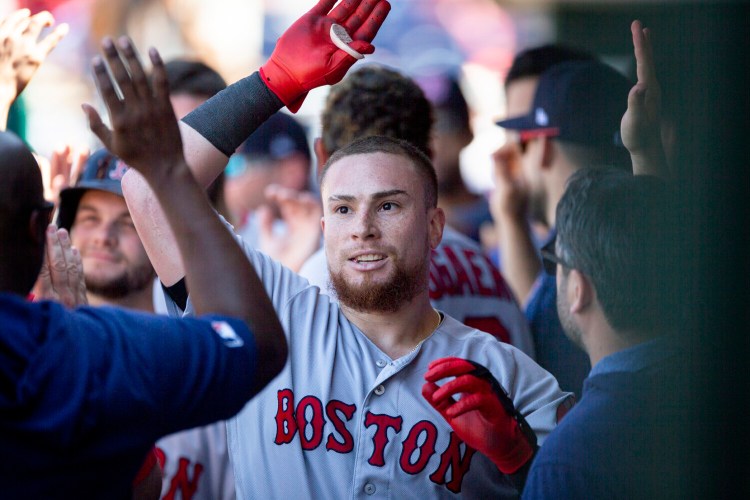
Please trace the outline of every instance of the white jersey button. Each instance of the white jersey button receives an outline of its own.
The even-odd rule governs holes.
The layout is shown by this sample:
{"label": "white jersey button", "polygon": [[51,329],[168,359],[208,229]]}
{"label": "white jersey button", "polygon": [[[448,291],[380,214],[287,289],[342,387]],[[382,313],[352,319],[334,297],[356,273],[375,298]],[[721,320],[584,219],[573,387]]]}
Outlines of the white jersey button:
{"label": "white jersey button", "polygon": [[387,363],[383,360],[377,360],[375,365],[381,368],[385,367]]}
{"label": "white jersey button", "polygon": [[385,390],[384,386],[383,385],[379,385],[374,389],[374,393],[379,396],[384,394]]}
{"label": "white jersey button", "polygon": [[364,488],[365,493],[369,495],[373,495],[376,491],[376,486],[370,483],[367,483]]}

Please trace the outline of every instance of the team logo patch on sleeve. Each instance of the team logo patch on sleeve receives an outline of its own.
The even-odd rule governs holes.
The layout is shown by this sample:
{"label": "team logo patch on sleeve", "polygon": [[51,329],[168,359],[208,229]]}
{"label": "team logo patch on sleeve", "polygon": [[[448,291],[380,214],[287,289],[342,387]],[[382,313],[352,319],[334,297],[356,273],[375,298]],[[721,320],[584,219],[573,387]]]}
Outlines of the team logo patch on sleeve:
{"label": "team logo patch on sleeve", "polygon": [[212,321],[211,325],[214,330],[222,339],[227,347],[234,348],[243,346],[244,342],[227,322],[221,321]]}

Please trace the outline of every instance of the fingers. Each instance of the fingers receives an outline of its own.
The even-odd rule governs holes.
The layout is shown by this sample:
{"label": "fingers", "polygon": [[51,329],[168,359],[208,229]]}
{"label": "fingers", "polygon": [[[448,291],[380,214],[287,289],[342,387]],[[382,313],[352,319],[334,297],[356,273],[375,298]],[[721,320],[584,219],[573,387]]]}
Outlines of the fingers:
{"label": "fingers", "polygon": [[64,23],[59,25],[49,34],[39,41],[38,47],[42,54],[46,57],[69,32],[69,25]]}
{"label": "fingers", "polygon": [[491,389],[488,382],[472,375],[464,374],[444,384],[435,392],[434,397],[437,402],[461,394],[467,394],[490,393]]}
{"label": "fingers", "polygon": [[308,15],[312,14],[313,15],[324,16],[328,14],[331,9],[336,3],[339,0],[320,0],[308,13]]}
{"label": "fingers", "polygon": [[123,105],[118,95],[103,59],[96,55],[92,60],[92,67],[94,75],[94,80],[100,95],[110,113],[111,114],[120,111]]}
{"label": "fingers", "polygon": [[334,20],[338,24],[344,25],[345,22],[356,9],[359,4],[361,0],[344,0],[336,6],[328,15],[328,17]]}
{"label": "fingers", "polygon": [[430,382],[434,382],[443,378],[462,375],[473,371],[476,367],[464,359],[452,357],[447,357],[436,360],[430,363],[428,367],[428,371],[423,378]]}
{"label": "fingers", "polygon": [[631,23],[631,31],[636,62],[636,72],[638,81],[647,83],[655,79],[655,70],[653,58],[653,52],[650,39],[647,35],[647,30],[643,28],[640,20],[636,20]]}
{"label": "fingers", "polygon": [[[140,60],[133,45],[131,40],[127,37],[122,37],[118,39],[118,44],[120,56],[118,59],[124,58],[129,72],[129,82],[136,95],[144,97],[151,95],[148,80]],[[118,79],[118,86],[120,84]]]}
{"label": "fingers", "polygon": [[[137,95],[132,79],[115,45],[114,41],[107,36],[102,42],[102,50],[110,70],[111,74],[111,79],[107,77],[112,87],[112,91],[114,96],[114,88],[111,80],[114,80],[121,92],[124,100],[128,100]],[[95,65],[95,72],[98,79],[101,79],[101,73]]]}
{"label": "fingers", "polygon": [[82,104],[82,108],[87,117],[90,130],[96,135],[106,148],[111,150],[112,140],[112,132],[103,122],[98,112],[89,104]]}
{"label": "fingers", "polygon": [[488,418],[499,411],[499,405],[493,404],[493,400],[492,396],[486,393],[481,393],[477,394],[466,394],[457,402],[446,409],[446,415],[452,419],[473,411],[479,411],[486,414]]}
{"label": "fingers", "polygon": [[422,394],[425,399],[441,414],[445,415],[445,413],[455,401],[451,399],[446,399],[439,401],[435,401],[434,394],[440,387],[433,382],[428,382],[423,385],[422,390]]}
{"label": "fingers", "polygon": [[162,59],[157,49],[152,47],[149,51],[149,56],[152,63],[152,73],[154,97],[161,103],[169,102],[169,86],[165,67]]}
{"label": "fingers", "polygon": [[357,9],[344,20],[340,24],[346,28],[348,32],[353,34],[361,27],[363,23],[374,9],[377,3],[377,0],[364,0],[355,8]]}
{"label": "fingers", "polygon": [[79,251],[73,248],[68,232],[62,228],[57,230],[57,234],[65,261],[66,271],[65,283],[68,285],[69,307],[75,306],[81,304],[80,297],[82,289],[85,297],[85,287],[82,262]]}
{"label": "fingers", "polygon": [[49,11],[42,11],[30,17],[27,25],[24,30],[24,34],[36,39],[44,28],[50,26],[54,23],[54,18]]}
{"label": "fingers", "polygon": [[14,33],[20,29],[24,29],[29,22],[30,10],[25,8],[14,11],[4,18],[0,24],[0,37],[5,37],[12,33]]}
{"label": "fingers", "polygon": [[389,2],[385,0],[379,0],[374,8],[366,18],[364,22],[355,30],[350,30],[351,37],[355,40],[361,40],[369,42],[373,40],[386,18],[391,9],[391,6]]}

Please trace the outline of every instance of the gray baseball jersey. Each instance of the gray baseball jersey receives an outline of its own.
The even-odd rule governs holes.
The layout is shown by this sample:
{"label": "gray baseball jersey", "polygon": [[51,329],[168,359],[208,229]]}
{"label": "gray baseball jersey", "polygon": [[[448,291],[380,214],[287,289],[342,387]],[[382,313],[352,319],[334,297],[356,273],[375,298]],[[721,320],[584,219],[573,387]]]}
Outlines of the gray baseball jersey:
{"label": "gray baseball jersey", "polygon": [[[514,497],[518,495],[490,460],[465,445],[436,411],[420,396],[428,362],[451,355],[474,360],[489,368],[537,434],[540,444],[556,425],[560,411],[568,407],[570,394],[561,391],[555,379],[519,350],[446,315],[440,326],[409,354],[395,360],[388,357],[345,317],[339,307],[303,278],[260,253],[245,247],[246,254],[256,269],[275,308],[288,338],[289,360],[282,372],[235,417],[227,422],[229,449],[239,498],[405,498],[453,498],[459,493],[467,498]],[[189,301],[186,314],[192,314]]]}
{"label": "gray baseball jersey", "polygon": [[[500,272],[485,255],[476,243],[446,225],[441,243],[431,254],[429,290],[431,303],[434,307],[445,312],[466,325],[492,334],[500,340],[509,343],[535,359],[534,346],[527,321]],[[301,268],[299,274],[335,299],[335,295],[329,288],[329,275],[324,249],[319,249]]]}

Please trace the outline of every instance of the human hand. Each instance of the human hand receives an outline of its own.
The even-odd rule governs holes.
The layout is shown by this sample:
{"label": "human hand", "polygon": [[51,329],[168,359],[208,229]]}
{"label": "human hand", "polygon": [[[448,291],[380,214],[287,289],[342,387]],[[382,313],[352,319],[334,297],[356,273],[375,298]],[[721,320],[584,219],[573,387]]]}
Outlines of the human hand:
{"label": "human hand", "polygon": [[631,89],[628,96],[628,107],[621,120],[621,137],[624,145],[630,153],[633,160],[634,174],[644,174],[662,176],[666,174],[666,162],[661,140],[661,90],[656,74],[650,31],[642,26],[641,21],[635,20],[630,24],[636,62],[637,83]]}
{"label": "human hand", "polygon": [[64,145],[53,150],[51,157],[48,159],[38,155],[36,157],[42,172],[42,177],[44,185],[44,195],[46,200],[57,203],[60,192],[67,187],[75,185],[82,170],[90,154],[88,148],[82,148],[75,150],[69,145]]}
{"label": "human hand", "polygon": [[25,88],[37,70],[51,51],[68,32],[69,28],[67,24],[58,25],[54,30],[42,38],[38,38],[42,30],[54,24],[54,18],[47,10],[31,16],[29,9],[19,9],[0,19],[0,108],[5,114],[0,120],[0,124],[4,130],[7,120],[7,113],[12,103]]}
{"label": "human hand", "polygon": [[525,220],[529,196],[527,187],[521,174],[521,152],[519,146],[514,142],[508,142],[492,155],[494,165],[493,176],[495,187],[490,198],[490,207],[493,218],[497,224],[501,224],[503,219],[510,218],[517,220]]}
{"label": "human hand", "polygon": [[[484,366],[468,360],[448,356],[431,362],[425,375],[426,382],[422,389],[422,395],[446,420],[458,436],[468,445],[481,452],[493,461],[500,471],[506,474],[513,474],[526,464],[533,456],[536,450],[536,436],[498,382]],[[447,377],[456,377],[440,387],[435,382]],[[463,394],[457,402],[453,397],[459,394]]]}
{"label": "human hand", "polygon": [[281,35],[270,58],[260,69],[260,76],[272,92],[294,113],[299,109],[309,90],[314,88],[339,82],[357,59],[333,43],[331,36],[332,25],[337,24],[344,28],[352,40],[346,45],[355,52],[361,54],[372,54],[375,48],[371,43],[390,10],[390,5],[387,0],[344,0],[334,8],[337,0],[320,0],[312,9],[300,18]]}
{"label": "human hand", "polygon": [[276,185],[270,185],[263,191],[267,200],[279,207],[282,219],[286,225],[286,230],[282,235],[273,231],[274,217],[271,208],[265,205],[258,209],[258,216],[260,220],[260,236],[259,249],[295,272],[299,270],[307,259],[318,249],[320,244],[322,208],[318,199],[310,192],[301,192]]}
{"label": "human hand", "polygon": [[46,240],[45,257],[36,283],[33,289],[34,299],[51,300],[59,302],[68,307],[74,307],[88,304],[81,256],[77,249],[72,246],[68,232],[64,229],[58,229],[54,224],[50,224],[46,231]]}
{"label": "human hand", "polygon": [[[104,124],[98,112],[89,104],[82,105],[91,129],[109,151],[120,158],[129,166],[139,171],[154,188],[176,169],[187,169],[183,153],[182,142],[176,117],[170,102],[166,72],[162,59],[153,47],[148,53],[153,66],[151,83],[147,77],[130,39],[123,37],[118,40],[119,51],[112,39],[105,37],[102,47],[110,73],[101,57],[95,57],[93,63],[94,77],[109,114],[112,130]],[[116,94],[115,85],[121,90],[122,99]]]}

